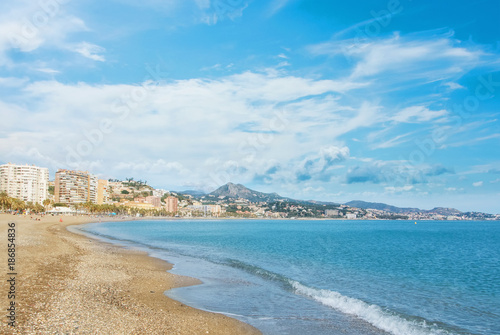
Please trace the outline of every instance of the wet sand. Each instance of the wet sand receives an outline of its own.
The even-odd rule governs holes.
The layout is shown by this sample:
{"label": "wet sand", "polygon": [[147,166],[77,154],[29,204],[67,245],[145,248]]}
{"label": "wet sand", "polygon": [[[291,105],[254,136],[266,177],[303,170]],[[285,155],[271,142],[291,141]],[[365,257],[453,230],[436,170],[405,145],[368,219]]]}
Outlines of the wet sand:
{"label": "wet sand", "polygon": [[[39,221],[31,220],[29,216],[16,216],[8,214],[0,214],[0,238],[4,247],[0,252],[3,274],[0,296],[0,307],[3,311],[0,333],[7,334],[192,334],[261,334],[258,330],[244,323],[220,314],[210,313],[186,306],[165,296],[163,292],[171,288],[199,284],[199,280],[167,273],[172,264],[150,257],[145,253],[125,249],[70,232],[65,228],[70,225],[94,222],[98,219],[85,217],[62,217],[64,222],[59,222],[59,217],[46,216]],[[10,221],[16,223],[16,248],[15,287],[16,327],[8,326],[7,310],[11,299],[7,297],[9,290],[7,260],[7,225]]]}

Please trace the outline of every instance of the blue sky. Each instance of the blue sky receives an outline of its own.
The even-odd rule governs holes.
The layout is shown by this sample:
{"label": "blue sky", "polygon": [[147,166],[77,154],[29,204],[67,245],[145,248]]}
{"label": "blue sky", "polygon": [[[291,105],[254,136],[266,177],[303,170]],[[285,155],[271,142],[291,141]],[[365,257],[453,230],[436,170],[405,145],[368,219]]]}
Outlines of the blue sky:
{"label": "blue sky", "polygon": [[498,1],[416,1],[404,0],[347,2],[286,0],[261,1],[231,0],[125,0],[99,1],[42,0],[0,3],[0,162],[28,163],[48,167],[53,175],[58,168],[88,170],[104,178],[133,178],[145,180],[154,187],[174,190],[195,189],[210,191],[230,180],[261,191],[297,198],[344,202],[356,199],[429,209],[438,206],[500,214],[500,30]]}

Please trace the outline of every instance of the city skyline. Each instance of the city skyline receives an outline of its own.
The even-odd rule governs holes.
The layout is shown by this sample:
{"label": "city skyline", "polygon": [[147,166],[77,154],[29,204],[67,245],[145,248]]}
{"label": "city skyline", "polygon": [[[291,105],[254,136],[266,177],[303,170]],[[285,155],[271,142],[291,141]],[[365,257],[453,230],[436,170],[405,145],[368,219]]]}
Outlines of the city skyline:
{"label": "city skyline", "polygon": [[361,2],[355,7],[323,1],[276,0],[268,2],[235,0],[145,1],[139,5],[127,0],[116,0],[103,4],[93,0],[82,3],[55,0],[33,3],[26,1],[1,4],[0,25],[0,114],[3,126],[0,131],[0,164],[11,162],[48,167],[52,177],[58,169],[90,171],[101,179],[133,177],[143,179],[156,188],[176,190],[199,189],[210,192],[229,181],[265,192],[275,192],[290,198],[345,202],[355,199],[430,209],[438,206],[500,214],[500,123],[498,119],[500,82],[499,2],[493,1],[466,1],[420,2],[402,1]]}

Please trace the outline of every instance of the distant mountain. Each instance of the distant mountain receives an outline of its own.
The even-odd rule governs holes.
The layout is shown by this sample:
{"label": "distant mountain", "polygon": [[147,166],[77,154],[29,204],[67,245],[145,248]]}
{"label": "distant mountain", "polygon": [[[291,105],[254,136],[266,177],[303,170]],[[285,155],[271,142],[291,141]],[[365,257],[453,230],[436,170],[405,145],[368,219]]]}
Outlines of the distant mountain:
{"label": "distant mountain", "polygon": [[351,207],[353,207],[365,209],[373,209],[396,213],[404,213],[421,212],[423,211],[417,208],[401,208],[382,203],[367,202],[358,200],[348,202],[344,204]]}
{"label": "distant mountain", "polygon": [[319,205],[330,206],[338,206],[341,204],[333,202],[329,202],[313,200],[301,201],[303,200],[294,200],[297,202],[302,203],[306,203]]}
{"label": "distant mountain", "polygon": [[271,202],[281,200],[290,200],[283,197],[276,193],[264,193],[249,189],[243,185],[239,184],[227,183],[216,190],[208,194],[208,196],[223,197],[227,197],[232,199],[236,199],[241,198],[246,199],[252,202]]}
{"label": "distant mountain", "polygon": [[[248,188],[241,184],[235,184],[230,182],[220,187],[211,193],[205,194],[199,191],[189,191],[179,192],[182,194],[189,194],[198,197],[204,195],[210,197],[226,197],[230,199],[236,199],[240,198],[248,200],[251,202],[263,202],[286,201],[295,203],[320,205],[327,206],[336,206],[336,203],[311,200],[299,200],[283,197],[276,193],[265,193],[256,191]],[[345,203],[345,205],[352,207],[364,209],[372,209],[381,210],[397,214],[420,213],[436,214],[445,216],[452,215],[458,215],[463,214],[459,210],[452,208],[437,207],[431,210],[424,210],[417,208],[401,208],[383,203],[367,202],[359,200],[355,200]]]}
{"label": "distant mountain", "polygon": [[458,210],[453,208],[449,208],[437,207],[431,210],[424,210],[417,208],[401,208],[382,203],[365,202],[364,201],[354,200],[344,204],[351,207],[355,207],[365,209],[370,209],[383,210],[389,212],[400,214],[407,213],[413,213],[417,212],[424,213],[435,214],[448,216],[449,215],[458,215],[462,213]]}
{"label": "distant mountain", "polygon": [[443,215],[458,215],[462,214],[462,212],[456,209],[452,208],[449,208],[437,207],[433,209],[425,212],[427,212],[427,213]]}
{"label": "distant mountain", "polygon": [[202,191],[194,190],[184,190],[186,191],[177,192],[175,193],[184,194],[190,195],[197,198],[198,197],[200,197],[206,195],[206,193]]}

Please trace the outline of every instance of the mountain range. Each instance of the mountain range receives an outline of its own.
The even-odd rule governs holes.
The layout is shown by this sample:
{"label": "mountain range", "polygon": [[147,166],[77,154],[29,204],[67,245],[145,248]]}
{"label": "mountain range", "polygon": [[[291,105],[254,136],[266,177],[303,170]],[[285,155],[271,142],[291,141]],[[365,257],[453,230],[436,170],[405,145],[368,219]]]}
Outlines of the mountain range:
{"label": "mountain range", "polygon": [[293,201],[295,200],[283,197],[276,193],[264,193],[249,189],[243,185],[239,184],[227,183],[216,190],[208,194],[208,196],[221,197],[226,197],[232,199],[236,199],[241,198],[246,199],[252,202],[270,202],[282,200],[283,201]]}
{"label": "mountain range", "polygon": [[[229,199],[245,199],[251,202],[268,202],[283,201],[299,203],[306,203],[318,205],[340,205],[332,202],[326,202],[311,200],[299,200],[283,197],[276,193],[264,193],[250,189],[241,184],[235,184],[230,182],[207,194],[200,191],[191,191],[178,192],[182,194],[188,194],[198,198],[204,196],[220,198],[221,197],[225,197]],[[375,209],[398,214],[413,213],[424,213],[446,215],[460,215],[462,212],[456,209],[439,207],[429,210],[424,210],[417,208],[402,208],[382,203],[367,202],[359,200],[354,200],[343,204],[349,206],[364,209]]]}
{"label": "mountain range", "polygon": [[348,206],[365,209],[372,209],[381,210],[385,211],[399,214],[412,213],[424,213],[444,215],[458,215],[462,213],[462,212],[456,209],[452,208],[437,207],[430,210],[424,210],[417,208],[401,208],[394,206],[389,205],[382,203],[378,203],[368,202],[357,200],[348,202],[344,204]]}

